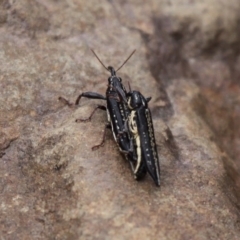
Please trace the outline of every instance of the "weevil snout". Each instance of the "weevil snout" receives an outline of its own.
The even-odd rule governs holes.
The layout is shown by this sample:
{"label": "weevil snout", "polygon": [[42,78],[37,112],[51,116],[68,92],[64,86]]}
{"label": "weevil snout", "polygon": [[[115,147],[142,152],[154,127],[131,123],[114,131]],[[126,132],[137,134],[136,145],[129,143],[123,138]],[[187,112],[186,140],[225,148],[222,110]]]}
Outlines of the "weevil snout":
{"label": "weevil snout", "polygon": [[112,66],[108,66],[107,68],[108,70],[111,74],[111,76],[116,76],[116,72],[114,68]]}

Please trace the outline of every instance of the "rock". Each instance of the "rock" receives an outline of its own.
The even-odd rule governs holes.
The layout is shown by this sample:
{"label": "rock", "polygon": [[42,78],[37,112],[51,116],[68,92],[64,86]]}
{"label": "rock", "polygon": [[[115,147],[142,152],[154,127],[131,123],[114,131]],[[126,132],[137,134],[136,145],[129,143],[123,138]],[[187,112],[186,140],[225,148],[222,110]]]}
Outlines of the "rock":
{"label": "rock", "polygon": [[[0,155],[1,159],[0,176],[0,215],[1,225],[0,230],[2,238],[21,239],[104,239],[108,238],[141,239],[239,239],[239,171],[240,167],[238,144],[239,135],[238,118],[239,85],[237,80],[239,76],[239,5],[237,0],[231,0],[227,2],[214,0],[197,2],[193,1],[123,1],[119,2],[107,1],[98,4],[94,1],[36,1],[23,0],[19,1],[1,1],[0,12],[4,12],[0,21],[0,59],[1,63],[0,86]],[[94,91],[104,94],[109,74],[91,53],[90,48],[95,50],[105,65],[120,66],[134,48],[138,51],[118,73],[126,85],[129,80],[133,89],[140,90],[144,96],[152,96],[150,107],[152,111],[161,164],[161,187],[157,189],[149,176],[139,183],[134,180],[128,164],[118,150],[111,133],[107,132],[107,140],[104,146],[97,151],[91,151],[91,147],[100,141],[107,118],[105,112],[97,112],[91,122],[76,123],[75,119],[88,117],[93,109],[101,101],[82,99],[79,106],[70,108],[57,100],[60,95],[73,102],[82,91]]]}
{"label": "rock", "polygon": [[[239,195],[239,174],[240,167],[238,142],[239,143],[240,132],[237,123],[240,117],[238,108],[240,88],[238,83],[239,75],[239,43],[240,39],[239,30],[239,13],[240,6],[238,1],[231,1],[222,3],[212,0],[199,3],[184,1],[175,1],[174,4],[166,4],[157,12],[160,13],[154,20],[155,26],[155,38],[152,37],[147,44],[150,49],[149,57],[151,72],[166,86],[182,77],[196,83],[200,90],[198,94],[193,101],[193,106],[197,114],[201,116],[214,133],[214,140],[222,151],[226,152],[222,160],[226,168],[228,176],[234,183],[235,195]],[[234,201],[238,206],[237,201]]]}

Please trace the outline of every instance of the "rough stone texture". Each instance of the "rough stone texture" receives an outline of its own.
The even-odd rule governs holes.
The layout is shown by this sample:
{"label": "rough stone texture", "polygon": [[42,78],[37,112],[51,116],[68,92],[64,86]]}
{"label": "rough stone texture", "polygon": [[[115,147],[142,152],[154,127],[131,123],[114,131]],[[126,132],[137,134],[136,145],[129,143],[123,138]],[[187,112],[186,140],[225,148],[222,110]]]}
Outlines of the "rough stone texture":
{"label": "rough stone texture", "polygon": [[[104,1],[100,2],[73,0],[64,1],[44,0],[0,0],[0,141],[0,233],[2,239],[199,239],[239,239],[240,161],[239,157],[240,121],[240,87],[239,82],[240,54],[240,3],[236,0],[223,1],[207,0],[199,2],[186,0],[164,1]],[[130,81],[133,88],[139,90],[146,96],[152,96],[151,104],[161,163],[161,188],[156,188],[149,177],[140,182],[134,181],[127,163],[119,152],[109,131],[105,146],[97,151],[92,152],[91,147],[100,141],[106,117],[104,112],[99,111],[90,123],[75,123],[76,118],[87,117],[99,100],[82,100],[80,107],[70,108],[57,101],[59,95],[74,101],[81,91],[105,92],[108,74],[90,52],[89,47],[94,48],[106,65],[119,66],[135,47],[138,51],[119,72],[124,82]]]}

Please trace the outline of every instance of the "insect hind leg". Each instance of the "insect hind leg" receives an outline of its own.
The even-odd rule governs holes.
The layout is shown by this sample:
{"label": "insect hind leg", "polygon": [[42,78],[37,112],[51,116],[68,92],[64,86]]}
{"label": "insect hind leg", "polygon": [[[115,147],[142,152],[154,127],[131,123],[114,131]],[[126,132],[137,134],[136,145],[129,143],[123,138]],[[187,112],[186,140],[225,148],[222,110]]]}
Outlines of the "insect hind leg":
{"label": "insect hind leg", "polygon": [[94,151],[103,146],[105,142],[106,138],[106,132],[107,128],[111,128],[111,127],[110,123],[106,123],[108,124],[105,124],[105,126],[103,134],[102,141],[101,140],[100,144],[93,146],[92,149]]}

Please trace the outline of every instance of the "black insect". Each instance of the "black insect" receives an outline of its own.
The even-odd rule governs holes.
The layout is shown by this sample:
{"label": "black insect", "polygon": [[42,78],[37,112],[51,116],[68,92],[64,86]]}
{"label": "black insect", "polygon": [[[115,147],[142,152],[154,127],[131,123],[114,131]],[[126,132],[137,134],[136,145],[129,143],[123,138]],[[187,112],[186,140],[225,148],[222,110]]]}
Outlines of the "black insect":
{"label": "black insect", "polygon": [[159,161],[156,143],[154,133],[154,129],[150,110],[148,107],[148,103],[152,97],[146,98],[139,92],[130,90],[126,95],[120,88],[117,88],[117,91],[121,100],[127,104],[130,111],[130,113],[125,124],[125,128],[123,132],[130,134],[130,139],[133,143],[135,151],[137,156],[137,160],[134,165],[132,164],[133,171],[135,176],[141,176],[145,175],[146,170],[153,179],[156,185],[160,187],[160,170]]}
{"label": "black insect", "polygon": [[[136,159],[134,151],[128,133],[120,134],[123,131],[125,122],[129,113],[128,107],[124,102],[120,100],[119,95],[116,89],[121,89],[121,93],[125,96],[126,92],[125,88],[122,83],[122,79],[115,74],[130,58],[134,54],[135,50],[129,56],[124,62],[116,71],[112,66],[106,67],[98,57],[94,51],[92,50],[93,53],[106,70],[110,72],[111,76],[108,79],[108,86],[106,92],[106,97],[100,94],[95,92],[84,92],[80,94],[76,100],[75,105],[78,105],[82,97],[93,99],[97,99],[106,100],[108,106],[106,107],[102,105],[98,105],[93,111],[87,119],[77,119],[76,122],[90,121],[97,109],[106,110],[107,112],[108,122],[105,127],[101,143],[92,147],[92,150],[95,150],[104,145],[106,134],[106,129],[111,127],[114,138],[118,145],[121,152],[125,154],[126,158],[130,161],[134,161]],[[59,97],[59,101],[60,100],[69,106],[71,106],[74,104],[69,103],[65,98]]]}

